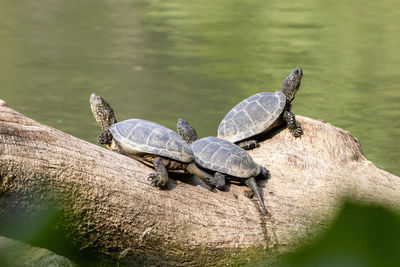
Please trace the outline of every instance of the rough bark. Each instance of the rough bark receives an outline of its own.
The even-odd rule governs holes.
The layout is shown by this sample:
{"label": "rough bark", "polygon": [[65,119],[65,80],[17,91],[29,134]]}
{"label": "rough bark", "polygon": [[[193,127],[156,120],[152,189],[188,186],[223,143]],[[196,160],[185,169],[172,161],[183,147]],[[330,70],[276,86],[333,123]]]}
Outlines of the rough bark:
{"label": "rough bark", "polygon": [[147,177],[152,169],[132,159],[79,139],[30,119],[3,104],[0,108],[0,177],[1,181],[0,217],[6,220],[12,210],[19,209],[28,217],[55,203],[64,220],[57,221],[57,229],[62,229],[65,234],[65,239],[79,249],[90,251],[121,264],[206,265],[246,262],[259,256],[286,250],[299,241],[314,235],[325,228],[345,197],[351,197],[361,201],[379,203],[398,210],[400,201],[400,182],[399,178],[376,167],[363,156],[359,142],[348,132],[326,123],[300,116],[295,117],[302,125],[305,134],[296,140],[285,128],[274,131],[259,147],[250,152],[256,162],[268,168],[271,175],[267,181],[260,181],[269,215],[262,216],[258,200],[245,197],[246,186],[231,184],[226,192],[207,190],[198,179],[182,175],[176,175],[177,181],[170,182],[168,190],[159,190],[150,186]]}

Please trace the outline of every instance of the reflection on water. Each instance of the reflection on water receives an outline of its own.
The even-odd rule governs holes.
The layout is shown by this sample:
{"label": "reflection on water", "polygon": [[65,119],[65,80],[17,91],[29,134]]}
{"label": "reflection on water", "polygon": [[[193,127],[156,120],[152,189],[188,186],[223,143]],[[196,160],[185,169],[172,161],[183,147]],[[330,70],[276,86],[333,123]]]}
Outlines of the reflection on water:
{"label": "reflection on water", "polygon": [[76,1],[0,1],[0,72],[1,96],[12,107],[37,120],[94,143],[100,131],[91,115],[88,100],[91,92],[99,93],[113,105],[119,120],[137,117],[156,121],[174,129],[177,118],[183,117],[194,125],[201,136],[215,135],[218,124],[231,107],[247,96],[265,90],[278,90],[283,80],[294,67],[300,65],[304,71],[303,83],[293,104],[295,113],[314,118],[320,118],[349,131],[360,140],[366,156],[380,167],[399,175],[400,138],[400,77],[399,73],[400,57],[400,3],[393,1],[369,1],[365,2],[331,1],[227,1],[114,1],[104,0]]}

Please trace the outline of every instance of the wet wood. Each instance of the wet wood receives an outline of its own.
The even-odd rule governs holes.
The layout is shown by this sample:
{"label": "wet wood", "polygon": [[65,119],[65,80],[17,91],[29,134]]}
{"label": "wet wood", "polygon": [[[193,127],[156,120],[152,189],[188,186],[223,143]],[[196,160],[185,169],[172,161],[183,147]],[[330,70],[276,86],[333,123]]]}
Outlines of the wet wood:
{"label": "wet wood", "polygon": [[49,206],[56,206],[63,218],[53,226],[67,233],[65,239],[79,249],[93,252],[97,255],[126,265],[204,265],[249,262],[261,254],[269,255],[286,250],[294,244],[302,242],[325,228],[340,206],[344,198],[350,197],[366,203],[380,203],[398,211],[400,202],[400,178],[378,168],[364,157],[359,143],[350,133],[326,123],[300,116],[295,116],[302,124],[304,135],[296,140],[285,128],[277,130],[261,143],[261,147],[250,152],[254,159],[270,171],[270,178],[266,181],[259,181],[269,214],[263,217],[257,199],[250,199],[245,196],[248,187],[231,183],[226,192],[208,190],[198,179],[179,174],[174,176],[177,180],[170,183],[167,190],[159,190],[150,186],[147,177],[152,169],[137,161],[74,137],[28,118],[6,106],[5,102],[0,102],[0,177],[1,181],[0,216],[4,221],[12,220],[11,211],[22,210],[22,217],[33,216]]}

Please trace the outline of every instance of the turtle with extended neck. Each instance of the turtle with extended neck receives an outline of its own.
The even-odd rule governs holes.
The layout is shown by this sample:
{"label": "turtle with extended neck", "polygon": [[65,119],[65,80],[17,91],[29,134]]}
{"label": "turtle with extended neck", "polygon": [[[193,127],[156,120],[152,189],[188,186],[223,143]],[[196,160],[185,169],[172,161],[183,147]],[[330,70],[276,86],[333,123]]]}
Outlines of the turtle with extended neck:
{"label": "turtle with extended neck", "polygon": [[300,137],[303,133],[300,122],[296,121],[295,116],[291,111],[291,104],[300,85],[303,74],[302,68],[296,67],[284,81],[282,87],[282,91],[272,92],[262,92],[251,96],[245,99],[235,106],[229,111],[221,122],[218,128],[218,137],[237,144],[245,149],[251,149],[258,146],[257,137],[282,124],[286,123],[289,130],[294,137]]}
{"label": "turtle with extended neck", "polygon": [[214,177],[198,168],[194,162],[194,156],[190,146],[186,143],[184,139],[175,132],[157,123],[139,119],[131,119],[116,123],[115,115],[110,105],[100,96],[93,93],[90,97],[90,103],[93,114],[103,131],[98,140],[98,144],[103,144],[113,150],[137,160],[155,168],[155,172],[151,173],[148,178],[152,181],[152,185],[162,189],[166,187],[169,179],[168,172],[188,173],[196,175],[212,187],[221,187],[215,181]]}

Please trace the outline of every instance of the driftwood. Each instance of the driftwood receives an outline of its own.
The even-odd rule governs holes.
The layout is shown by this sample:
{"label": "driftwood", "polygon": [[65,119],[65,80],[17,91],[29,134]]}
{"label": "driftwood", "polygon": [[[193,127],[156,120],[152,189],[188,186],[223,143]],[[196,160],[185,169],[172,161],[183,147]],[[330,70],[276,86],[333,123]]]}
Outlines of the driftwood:
{"label": "driftwood", "polygon": [[304,136],[296,139],[284,128],[274,131],[259,147],[250,152],[256,162],[268,168],[271,175],[267,181],[259,181],[269,215],[262,216],[258,201],[245,196],[248,187],[232,183],[226,192],[208,190],[198,179],[178,174],[165,191],[150,186],[147,177],[152,169],[132,159],[79,139],[30,119],[7,107],[4,102],[0,106],[0,175],[1,183],[0,206],[0,218],[6,221],[11,210],[22,210],[26,216],[32,216],[48,206],[56,203],[63,220],[57,222],[56,228],[64,231],[66,240],[77,248],[121,264],[190,265],[215,265],[248,262],[262,255],[267,257],[286,250],[299,242],[314,236],[327,226],[345,197],[350,197],[363,202],[380,203],[398,211],[400,202],[400,178],[378,168],[364,157],[359,142],[348,132],[326,123],[301,116],[295,117],[303,124]]}

